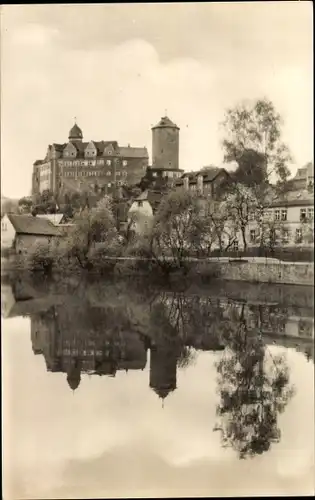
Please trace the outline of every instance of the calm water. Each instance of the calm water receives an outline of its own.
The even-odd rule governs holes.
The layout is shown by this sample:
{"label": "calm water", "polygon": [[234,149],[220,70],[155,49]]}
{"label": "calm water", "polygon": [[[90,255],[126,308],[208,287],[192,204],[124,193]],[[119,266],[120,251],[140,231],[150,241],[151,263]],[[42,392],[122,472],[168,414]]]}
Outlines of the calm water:
{"label": "calm water", "polygon": [[113,497],[118,496],[169,496],[287,494],[308,494],[314,492],[314,359],[313,298],[311,289],[232,284],[225,285],[154,288],[139,284],[82,283],[73,279],[66,282],[20,281],[2,284],[2,331],[4,499]]}

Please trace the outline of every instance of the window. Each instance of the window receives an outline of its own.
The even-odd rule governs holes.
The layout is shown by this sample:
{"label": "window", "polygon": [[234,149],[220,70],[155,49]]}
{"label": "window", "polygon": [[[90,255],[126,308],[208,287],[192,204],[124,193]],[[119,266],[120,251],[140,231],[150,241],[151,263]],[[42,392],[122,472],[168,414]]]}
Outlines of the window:
{"label": "window", "polygon": [[280,220],[280,210],[275,210],[275,220]]}
{"label": "window", "polygon": [[283,209],[282,211],[281,209],[281,219],[282,221],[286,221],[287,219],[287,209]]}
{"label": "window", "polygon": [[123,164],[124,167],[127,166],[128,163],[127,160],[123,160],[122,164]]}
{"label": "window", "polygon": [[111,160],[107,159],[109,160],[106,160],[107,167],[108,166],[112,165],[111,164]]}
{"label": "window", "polygon": [[111,171],[107,171],[106,174],[107,176],[111,176]]}
{"label": "window", "polygon": [[300,208],[300,219],[301,221],[305,221],[306,219],[306,209],[302,208],[301,210]]}
{"label": "window", "polygon": [[238,251],[239,249],[238,239],[237,241],[236,239],[233,243],[233,247],[232,245],[233,251]]}
{"label": "window", "polygon": [[118,170],[116,173],[117,176],[120,176],[121,174],[120,170],[119,172]]}
{"label": "window", "polygon": [[122,174],[125,178],[127,175],[127,171],[124,170],[122,173]]}
{"label": "window", "polygon": [[152,175],[153,177],[157,177],[157,172],[153,172]]}
{"label": "window", "polygon": [[122,181],[118,181],[117,184],[119,186],[123,185],[122,184]]}
{"label": "window", "polygon": [[2,223],[2,229],[3,231],[7,231],[7,224],[3,222]]}
{"label": "window", "polygon": [[142,169],[145,170],[146,170],[147,167],[146,166],[142,166]]}
{"label": "window", "polygon": [[282,235],[282,240],[284,244],[290,243],[289,242],[289,231],[286,229],[284,229]]}
{"label": "window", "polygon": [[251,229],[253,230],[250,230],[250,241],[251,243],[255,243],[256,239],[256,233],[255,229]]}
{"label": "window", "polygon": [[93,161],[89,161],[88,164],[88,165],[93,166]]}
{"label": "window", "polygon": [[308,219],[311,221],[313,221],[314,217],[314,210],[313,208],[309,208],[308,211]]}
{"label": "window", "polygon": [[143,202],[142,201],[138,201],[138,207],[142,207],[143,206]]}
{"label": "window", "polygon": [[100,165],[104,165],[104,160],[102,159],[98,160],[97,159],[97,164]]}
{"label": "window", "polygon": [[302,234],[302,230],[299,228],[297,228],[296,231],[296,243],[302,243],[303,239]]}
{"label": "window", "polygon": [[110,188],[111,187],[111,183],[108,183],[108,188]]}

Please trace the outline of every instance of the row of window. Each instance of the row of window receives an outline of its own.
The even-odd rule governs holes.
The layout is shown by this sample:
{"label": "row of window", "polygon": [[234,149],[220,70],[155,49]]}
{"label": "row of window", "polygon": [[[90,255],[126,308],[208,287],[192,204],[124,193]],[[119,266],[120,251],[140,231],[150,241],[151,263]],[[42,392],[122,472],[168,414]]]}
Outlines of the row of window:
{"label": "row of window", "polygon": [[[295,233],[295,241],[297,244],[302,243],[304,238],[302,229],[300,228],[296,228]],[[281,232],[281,237],[282,243],[287,244],[289,243],[289,237],[290,235],[289,230],[285,229]],[[250,229],[250,242],[252,243],[256,243],[256,241],[259,235],[259,230],[252,229],[251,231]],[[271,236],[274,240],[276,242],[278,238],[278,236],[276,232],[271,230]],[[313,229],[311,229],[310,232],[309,236],[307,239],[313,240],[314,236],[313,233]]]}
{"label": "row of window", "polygon": [[[288,210],[286,209],[277,209],[273,210],[269,209],[264,211],[264,219],[271,220],[272,218],[277,221],[287,221],[288,214]],[[307,220],[312,221],[314,217],[314,209],[312,208],[301,208],[300,211],[300,221],[305,221]],[[250,220],[254,220],[255,218],[255,214],[251,213],[250,216]]]}
{"label": "row of window", "polygon": [[[181,172],[165,171],[163,171],[162,174],[163,177],[176,178],[180,178],[182,174]],[[152,172],[152,176],[155,177],[157,177],[158,173],[156,172]]]}
{"label": "row of window", "polygon": [[[97,151],[94,149],[86,149],[84,152],[85,157],[93,157],[97,156]],[[72,157],[76,157],[76,151],[70,151],[66,149],[63,153],[63,156],[67,157],[71,156]],[[107,150],[105,149],[103,154],[106,155],[112,155],[113,153],[114,152],[110,149]]]}
{"label": "row of window", "polygon": [[[81,166],[90,166],[101,165],[99,166],[105,165],[105,160],[103,159],[98,159],[100,160],[85,161],[87,160],[78,161],[80,160],[68,161],[59,161],[59,165],[62,166],[68,166],[72,167]],[[114,160],[107,159],[106,162],[106,166],[111,166],[114,162]],[[125,168],[128,164],[128,161],[123,159],[122,164]],[[120,163],[120,159],[116,159],[114,163]]]}
{"label": "row of window", "polygon": [[[111,176],[115,174],[111,171],[108,171],[105,173],[101,171],[82,171],[78,172],[64,172],[63,176],[66,177],[85,177],[102,176],[106,175],[107,176]],[[122,177],[127,177],[127,171],[117,171],[116,174],[117,177],[124,176]]]}
{"label": "row of window", "polygon": [[[98,185],[99,189],[105,188],[110,188],[114,187],[115,183],[113,182],[109,182],[101,185]],[[126,185],[126,182],[124,181],[117,181],[116,184],[117,186],[121,186]],[[95,184],[89,184],[90,187],[93,188],[95,187]],[[62,188],[62,183],[61,181],[59,187]],[[80,182],[80,187],[85,184]]]}
{"label": "row of window", "polygon": [[102,356],[103,355],[103,351],[101,350],[92,350],[94,349],[87,350],[83,350],[79,352],[79,350],[77,349],[69,349],[65,348],[67,349],[63,349],[63,355],[78,355],[80,354],[86,356],[91,355],[89,356],[94,356],[94,355],[98,356]]}

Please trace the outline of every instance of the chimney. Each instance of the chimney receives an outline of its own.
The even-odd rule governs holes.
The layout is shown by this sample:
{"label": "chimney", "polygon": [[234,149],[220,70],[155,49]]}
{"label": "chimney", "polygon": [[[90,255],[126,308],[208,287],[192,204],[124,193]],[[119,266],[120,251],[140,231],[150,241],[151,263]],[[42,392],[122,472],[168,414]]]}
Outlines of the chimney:
{"label": "chimney", "polygon": [[189,189],[189,177],[187,176],[185,177],[184,177],[183,181],[184,185],[184,189],[188,191]]}
{"label": "chimney", "polygon": [[203,194],[203,177],[200,173],[197,177],[197,189],[199,193],[199,194]]}

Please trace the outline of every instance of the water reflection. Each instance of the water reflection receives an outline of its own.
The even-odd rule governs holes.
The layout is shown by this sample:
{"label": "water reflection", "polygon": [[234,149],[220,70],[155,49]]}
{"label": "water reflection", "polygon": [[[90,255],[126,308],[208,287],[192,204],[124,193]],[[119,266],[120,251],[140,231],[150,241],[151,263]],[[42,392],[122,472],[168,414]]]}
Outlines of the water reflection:
{"label": "water reflection", "polygon": [[163,400],[177,389],[177,371],[193,364],[198,351],[218,352],[216,365],[218,400],[214,430],[220,433],[222,446],[233,448],[241,459],[268,452],[272,444],[281,440],[278,418],[294,395],[294,388],[290,380],[290,370],[285,355],[274,355],[272,348],[275,344],[293,348],[302,352],[310,362],[314,361],[312,297],[308,304],[290,300],[286,303],[246,300],[222,296],[212,289],[186,290],[145,288],[119,283],[86,283],[74,280],[66,283],[37,283],[23,280],[2,285],[2,315],[7,318],[18,316],[29,316],[31,323],[31,338],[33,354],[45,358],[47,371],[63,373],[71,391],[79,391],[82,374],[86,373],[93,376],[115,377],[118,371],[143,370],[149,363],[148,386]]}

